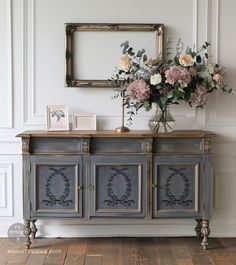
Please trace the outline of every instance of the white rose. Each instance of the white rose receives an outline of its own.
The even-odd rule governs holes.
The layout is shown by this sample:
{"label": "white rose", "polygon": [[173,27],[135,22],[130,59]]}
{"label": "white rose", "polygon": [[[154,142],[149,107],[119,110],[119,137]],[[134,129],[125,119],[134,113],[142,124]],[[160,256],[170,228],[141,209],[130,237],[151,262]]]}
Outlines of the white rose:
{"label": "white rose", "polygon": [[214,73],[214,65],[210,64],[207,65],[207,69],[211,75],[212,74]]}
{"label": "white rose", "polygon": [[203,71],[198,74],[199,76],[200,77],[204,79],[205,81],[210,82],[212,81],[212,77],[208,71],[206,70],[204,71]]}
{"label": "white rose", "polygon": [[157,74],[151,75],[150,79],[150,83],[153,85],[157,85],[161,83],[162,82],[162,78],[160,74],[159,73]]}

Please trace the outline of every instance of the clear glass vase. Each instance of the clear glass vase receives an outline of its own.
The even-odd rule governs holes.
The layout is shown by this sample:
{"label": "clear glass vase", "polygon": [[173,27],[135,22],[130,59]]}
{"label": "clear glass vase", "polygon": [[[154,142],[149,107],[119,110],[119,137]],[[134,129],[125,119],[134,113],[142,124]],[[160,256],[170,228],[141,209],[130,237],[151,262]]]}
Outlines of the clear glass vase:
{"label": "clear glass vase", "polygon": [[170,112],[168,107],[161,109],[158,107],[155,115],[149,122],[149,126],[151,130],[155,133],[168,133],[173,131],[175,126],[175,120]]}

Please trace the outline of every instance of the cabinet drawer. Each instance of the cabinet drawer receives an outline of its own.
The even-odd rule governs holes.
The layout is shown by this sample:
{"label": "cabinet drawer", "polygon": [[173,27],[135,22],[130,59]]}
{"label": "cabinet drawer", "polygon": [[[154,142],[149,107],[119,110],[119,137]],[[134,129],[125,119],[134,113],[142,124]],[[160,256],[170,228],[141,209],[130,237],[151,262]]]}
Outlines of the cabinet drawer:
{"label": "cabinet drawer", "polygon": [[197,154],[201,154],[205,151],[204,150],[203,140],[198,138],[182,139],[161,139],[155,138],[154,141],[153,152],[156,153],[184,153]]}
{"label": "cabinet drawer", "polygon": [[100,153],[139,153],[143,152],[143,141],[142,139],[116,138],[95,138],[93,139],[92,140],[91,146],[92,152],[93,154]]}
{"label": "cabinet drawer", "polygon": [[81,142],[81,138],[41,138],[35,137],[37,138],[32,138],[30,144],[30,152],[33,154],[48,154],[53,153],[51,154],[64,153],[62,154],[67,153],[71,154],[75,153],[81,153],[82,148],[80,147],[82,146]]}

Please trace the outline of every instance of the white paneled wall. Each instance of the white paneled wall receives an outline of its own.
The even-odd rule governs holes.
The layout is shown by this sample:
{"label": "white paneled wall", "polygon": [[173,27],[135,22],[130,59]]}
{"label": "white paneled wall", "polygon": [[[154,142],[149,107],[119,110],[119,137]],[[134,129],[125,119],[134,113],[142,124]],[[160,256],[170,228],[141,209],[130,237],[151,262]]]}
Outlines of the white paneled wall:
{"label": "white paneled wall", "polygon": [[[16,222],[22,222],[22,186],[21,145],[19,139],[14,137],[20,131],[32,129],[45,129],[45,105],[67,104],[71,114],[75,112],[94,112],[98,116],[98,129],[113,129],[120,125],[120,100],[110,100],[113,93],[112,89],[84,88],[64,88],[64,22],[92,23],[164,23],[166,27],[166,36],[171,35],[175,41],[180,37],[187,45],[199,47],[205,40],[212,40],[211,55],[211,60],[220,62],[228,68],[228,81],[233,89],[236,84],[236,64],[234,58],[236,51],[236,27],[232,27],[236,5],[235,0],[148,0],[144,2],[140,0],[122,0],[118,2],[102,0],[0,0],[0,114],[0,148],[0,236],[6,236],[9,225]],[[229,98],[217,94],[212,96],[206,111],[193,111],[187,105],[175,106],[172,109],[177,121],[177,129],[205,129],[215,132],[217,136],[213,144],[213,166],[215,174],[215,209],[211,227],[213,236],[236,236],[236,195],[235,191],[236,183],[236,110],[235,105],[236,97]],[[106,227],[102,226],[78,226],[75,220],[65,221],[56,221],[40,222],[40,234],[46,236],[65,236],[142,235],[193,235],[192,220],[161,220],[159,225],[131,227],[123,225]],[[134,123],[131,129],[147,129],[147,121],[153,114],[153,110],[149,113],[143,111],[134,119]]]}

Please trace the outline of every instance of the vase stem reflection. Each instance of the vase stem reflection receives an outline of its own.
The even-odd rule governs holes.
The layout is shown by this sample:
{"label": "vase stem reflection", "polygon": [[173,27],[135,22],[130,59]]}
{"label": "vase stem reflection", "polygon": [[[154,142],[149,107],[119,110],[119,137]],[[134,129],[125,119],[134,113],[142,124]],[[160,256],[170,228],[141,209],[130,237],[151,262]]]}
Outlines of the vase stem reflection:
{"label": "vase stem reflection", "polygon": [[175,120],[170,112],[168,107],[166,107],[162,109],[158,107],[155,115],[149,122],[149,126],[151,130],[155,133],[168,133],[173,131],[175,126]]}

